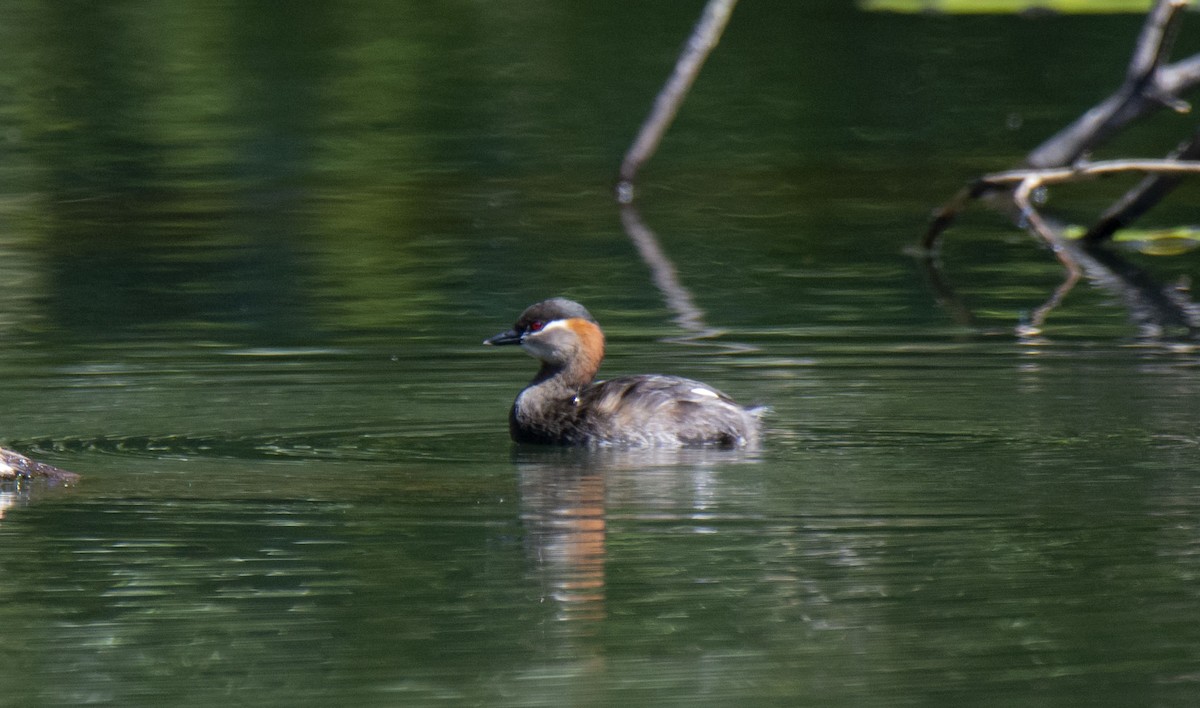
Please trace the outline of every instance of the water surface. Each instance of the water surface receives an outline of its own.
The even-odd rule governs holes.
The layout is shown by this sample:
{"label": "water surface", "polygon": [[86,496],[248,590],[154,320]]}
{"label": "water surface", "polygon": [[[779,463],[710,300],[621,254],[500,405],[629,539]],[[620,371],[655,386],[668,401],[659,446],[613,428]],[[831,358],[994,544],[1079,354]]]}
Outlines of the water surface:
{"label": "water surface", "polygon": [[[15,2],[0,28],[0,391],[2,444],[85,476],[75,487],[0,489],[0,704],[9,705],[575,705],[1192,705],[1200,677],[1200,554],[1196,350],[1176,332],[1148,338],[1117,294],[1085,279],[1034,330],[1024,327],[1064,278],[1058,263],[1033,241],[981,207],[951,232],[935,279],[906,254],[932,209],[978,172],[1006,167],[1117,84],[1139,17],[961,18],[866,15],[843,3],[743,4],[662,150],[645,171],[639,209],[714,336],[690,342],[631,242],[608,192],[616,165],[701,4],[505,5],[446,2],[419,9],[385,3],[179,6]],[[764,448],[742,453],[514,449],[507,439],[506,409],[536,365],[521,353],[480,347],[531,302],[561,293],[585,302],[610,335],[605,375],[654,371],[692,376],[772,409]],[[1163,284],[1195,277],[1196,258],[1127,256]],[[1178,125],[1161,125],[1121,146],[1133,152],[1175,142]],[[1187,219],[1186,196],[1160,219]]]}

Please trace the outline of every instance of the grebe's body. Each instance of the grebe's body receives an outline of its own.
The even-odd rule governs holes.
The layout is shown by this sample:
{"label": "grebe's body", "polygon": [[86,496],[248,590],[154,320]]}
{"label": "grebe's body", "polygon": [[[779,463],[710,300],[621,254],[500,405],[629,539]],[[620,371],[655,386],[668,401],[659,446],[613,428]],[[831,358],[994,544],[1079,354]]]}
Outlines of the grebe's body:
{"label": "grebe's body", "polygon": [[758,443],[761,409],[746,409],[715,388],[694,380],[666,375],[637,375],[593,382],[604,355],[604,336],[592,315],[580,304],[558,297],[528,307],[512,329],[484,341],[487,345],[519,345],[543,364],[531,383],[518,395],[510,412],[510,433],[516,442],[569,445],[680,446],[712,445],[722,447],[743,447]]}

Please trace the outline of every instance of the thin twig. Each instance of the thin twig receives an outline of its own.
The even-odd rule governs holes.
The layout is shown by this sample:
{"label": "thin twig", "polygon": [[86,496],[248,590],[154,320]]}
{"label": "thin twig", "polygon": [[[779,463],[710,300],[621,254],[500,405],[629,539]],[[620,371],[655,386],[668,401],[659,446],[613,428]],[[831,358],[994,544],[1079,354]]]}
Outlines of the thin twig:
{"label": "thin twig", "polygon": [[[1200,174],[1200,161],[1168,158],[1164,159],[1140,159],[1114,160],[1077,163],[1071,166],[1039,169],[1020,169],[988,174],[978,178],[961,190],[945,205],[935,212],[934,217],[922,241],[922,249],[931,253],[935,251],[941,235],[953,222],[968,203],[991,191],[1006,189],[1015,189],[1033,181],[1039,186],[1075,181],[1120,173],[1137,172],[1176,178],[1189,174]],[[1017,201],[1022,217],[1029,216]],[[1200,148],[1193,146],[1196,156],[1200,157]]]}
{"label": "thin twig", "polygon": [[698,23],[694,29],[678,59],[672,74],[656,98],[652,111],[642,126],[634,142],[626,154],[620,168],[616,193],[619,203],[631,203],[634,197],[634,183],[638,170],[655,152],[663,136],[673,120],[708,55],[717,44],[722,34],[737,0],[709,0]]}
{"label": "thin twig", "polygon": [[1073,260],[1065,254],[1058,231],[1048,226],[1040,214],[1033,205],[1031,196],[1037,190],[1047,185],[1072,181],[1117,173],[1132,172],[1177,176],[1187,174],[1200,174],[1200,162],[1163,159],[1159,160],[1116,160],[1077,164],[1071,167],[1036,170],[1016,170],[986,175],[979,179],[981,183],[997,186],[1016,184],[1012,197],[1021,217],[1029,227],[1049,244],[1068,270],[1078,268]]}
{"label": "thin twig", "polygon": [[[1083,236],[1083,240],[1090,243],[1098,243],[1109,239],[1117,231],[1131,224],[1158,203],[1183,182],[1184,175],[1180,173],[1156,173],[1146,177],[1115,202]],[[1179,146],[1169,157],[1174,160],[1194,160],[1200,157],[1200,130],[1192,138]]]}
{"label": "thin twig", "polygon": [[[1069,275],[1061,288],[1063,295],[1078,281],[1080,273],[1079,265],[1064,246],[1060,233],[1049,225],[1033,205],[1032,194],[1044,185],[1043,179],[1035,174],[1027,177],[1020,182],[1012,194],[1014,202],[1020,210],[1022,217],[1037,234],[1047,243]],[[1058,296],[1058,301],[1063,296]]]}
{"label": "thin twig", "polygon": [[995,187],[979,179],[962,189],[946,204],[934,211],[930,224],[921,243],[921,248],[927,253],[935,253],[942,233],[949,228],[968,205]]}
{"label": "thin twig", "polygon": [[1062,167],[1039,169],[1018,169],[989,174],[979,178],[978,182],[994,186],[1017,185],[1030,179],[1036,179],[1043,184],[1055,184],[1120,173],[1133,172],[1171,174],[1200,174],[1200,161],[1165,159],[1118,159],[1092,162],[1083,162],[1067,167]]}

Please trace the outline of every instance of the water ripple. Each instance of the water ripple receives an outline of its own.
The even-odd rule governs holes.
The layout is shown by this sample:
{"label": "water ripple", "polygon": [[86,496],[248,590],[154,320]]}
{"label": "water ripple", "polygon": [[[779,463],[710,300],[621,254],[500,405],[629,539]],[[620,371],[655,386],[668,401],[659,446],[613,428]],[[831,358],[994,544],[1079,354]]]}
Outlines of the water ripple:
{"label": "water ripple", "polygon": [[61,456],[82,453],[97,453],[147,459],[181,459],[204,458],[250,460],[306,459],[347,462],[356,461],[385,461],[412,457],[446,458],[445,447],[439,442],[445,435],[456,434],[452,426],[448,431],[443,427],[436,431],[407,429],[402,431],[388,430],[342,429],[274,431],[240,434],[214,433],[207,434],[149,435],[49,438],[13,441],[12,445],[34,456]]}

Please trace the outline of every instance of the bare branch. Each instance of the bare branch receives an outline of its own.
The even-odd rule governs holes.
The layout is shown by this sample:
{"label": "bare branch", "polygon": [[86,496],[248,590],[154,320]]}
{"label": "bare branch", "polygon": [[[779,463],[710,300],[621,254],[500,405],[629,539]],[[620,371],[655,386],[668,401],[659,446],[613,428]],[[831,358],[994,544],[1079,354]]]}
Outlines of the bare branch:
{"label": "bare branch", "polygon": [[972,202],[980,198],[987,192],[996,188],[983,179],[976,180],[962,189],[946,204],[934,211],[932,220],[921,243],[921,248],[928,253],[936,250],[941,236],[954,222],[965,208]]}
{"label": "bare branch", "polygon": [[1155,174],[1200,174],[1200,161],[1168,159],[1123,159],[1092,162],[1081,162],[1072,166],[1040,169],[1021,169],[989,174],[979,178],[976,182],[993,187],[999,187],[1007,185],[1019,185],[1035,179],[1039,185],[1062,183],[1127,172],[1135,172]]}
{"label": "bare branch", "polygon": [[1079,265],[1065,246],[1059,231],[1050,226],[1032,204],[1031,194],[1045,184],[1043,178],[1035,174],[1024,178],[1013,192],[1013,200],[1019,209],[1023,219],[1029,224],[1030,228],[1046,242],[1067,272],[1067,276],[1064,282],[1056,292],[1055,297],[1041,309],[1047,312],[1053,309],[1071,289],[1078,280],[1081,273]]}
{"label": "bare branch", "polygon": [[1163,57],[1169,53],[1177,34],[1179,13],[1187,6],[1189,0],[1159,0],[1149,14],[1136,44],[1127,73],[1127,82],[1136,83],[1148,81],[1161,65]]}
{"label": "bare branch", "polygon": [[1158,83],[1164,91],[1171,95],[1179,95],[1195,87],[1200,84],[1200,53],[1161,68],[1158,73]]}
{"label": "bare branch", "polygon": [[1187,0],[1159,0],[1148,15],[1134,50],[1123,84],[1115,93],[1087,112],[1072,124],[1037,147],[1026,158],[1026,165],[1036,168],[1055,167],[1069,164],[1104,142],[1129,123],[1164,106],[1185,112],[1190,107],[1177,96],[1200,82],[1200,54],[1174,66],[1163,66],[1164,60],[1172,48]]}
{"label": "bare branch", "polygon": [[656,98],[653,108],[621,164],[616,192],[618,201],[622,203],[631,203],[634,197],[634,181],[641,166],[653,155],[695,80],[705,60],[718,43],[737,0],[709,0],[700,19],[677,61],[673,72]]}
{"label": "bare branch", "polygon": [[[922,248],[927,251],[935,250],[941,235],[969,203],[990,191],[1014,189],[1013,199],[1021,216],[1045,239],[1045,232],[1038,228],[1038,216],[1030,217],[1029,195],[1039,187],[1120,173],[1135,172],[1151,174],[1162,180],[1157,189],[1173,188],[1172,180],[1177,181],[1187,174],[1200,174],[1200,160],[1169,159],[1115,160],[1078,163],[1072,166],[1040,169],[1021,169],[983,175],[961,190],[945,205],[936,211],[922,242]],[[1141,203],[1125,208],[1115,207],[1105,216],[1121,224],[1112,230],[1127,224],[1135,208],[1148,209],[1156,202],[1156,198],[1153,202]],[[1200,157],[1200,145],[1192,142],[1179,152],[1182,157]],[[1136,196],[1136,188],[1130,195]],[[1021,198],[1024,189],[1024,204]]]}

